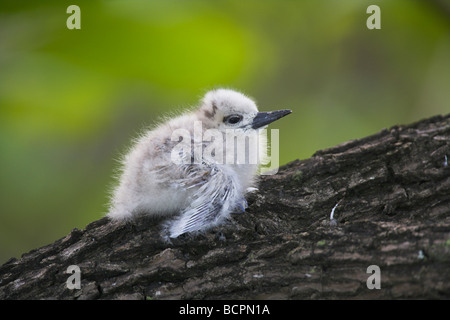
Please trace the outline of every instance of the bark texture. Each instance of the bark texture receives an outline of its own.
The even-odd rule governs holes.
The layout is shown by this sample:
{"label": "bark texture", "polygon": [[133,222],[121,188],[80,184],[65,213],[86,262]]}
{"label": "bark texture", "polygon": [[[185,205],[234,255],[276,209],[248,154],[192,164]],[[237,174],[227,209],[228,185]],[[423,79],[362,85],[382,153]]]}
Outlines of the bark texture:
{"label": "bark texture", "polygon": [[[247,212],[236,216],[226,225],[196,236],[183,235],[171,243],[164,242],[159,235],[161,221],[141,217],[133,223],[113,223],[104,218],[90,224],[83,230],[75,229],[65,237],[49,245],[24,254],[19,260],[12,259],[0,267],[0,299],[318,299],[348,298],[357,299],[424,298],[450,298],[450,167],[447,160],[450,156],[450,115],[430,118],[411,125],[394,127],[365,138],[352,141],[318,152],[309,159],[294,161],[282,167],[276,175],[262,177],[259,191],[250,197]],[[70,265],[78,265],[81,271],[81,289],[68,289],[65,282],[71,274],[65,272]],[[373,274],[366,271],[370,265],[377,265],[381,272],[381,289],[367,289],[367,279]],[[330,220],[331,211],[335,219]]]}

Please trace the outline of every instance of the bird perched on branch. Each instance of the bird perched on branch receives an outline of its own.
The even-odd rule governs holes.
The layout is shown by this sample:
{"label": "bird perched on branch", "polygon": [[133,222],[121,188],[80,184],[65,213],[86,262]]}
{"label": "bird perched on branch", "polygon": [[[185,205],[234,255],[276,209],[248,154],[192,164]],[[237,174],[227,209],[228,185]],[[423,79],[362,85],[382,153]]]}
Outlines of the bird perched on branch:
{"label": "bird perched on branch", "polygon": [[164,224],[164,234],[173,239],[184,233],[202,231],[223,223],[231,213],[243,213],[247,206],[245,195],[249,190],[254,190],[259,165],[266,150],[266,140],[260,130],[272,122],[292,112],[290,109],[270,112],[259,112],[255,102],[241,93],[226,89],[218,89],[209,92],[205,95],[197,109],[167,121],[141,136],[122,160],[122,171],[118,185],[112,194],[108,216],[114,220],[128,220],[139,214],[169,217],[168,221]]}

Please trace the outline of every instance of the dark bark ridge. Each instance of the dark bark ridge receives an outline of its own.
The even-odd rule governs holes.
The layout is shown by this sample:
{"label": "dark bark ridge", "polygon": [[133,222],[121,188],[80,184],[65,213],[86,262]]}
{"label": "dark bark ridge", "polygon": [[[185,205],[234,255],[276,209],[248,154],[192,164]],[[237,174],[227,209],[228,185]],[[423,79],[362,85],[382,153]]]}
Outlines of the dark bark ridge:
{"label": "dark bark ridge", "polygon": [[[351,141],[316,153],[309,159],[294,161],[282,167],[276,175],[262,176],[259,191],[250,197],[248,210],[243,214],[234,216],[226,225],[198,235],[183,235],[169,243],[163,241],[160,236],[161,222],[142,216],[132,223],[113,223],[104,218],[90,224],[83,230],[75,229],[64,238],[25,254],[19,259],[12,259],[0,267],[0,299],[297,299],[374,298],[378,299],[401,298],[450,298],[450,170],[447,159],[450,155],[450,115],[438,116],[405,126],[396,126],[365,138]],[[66,283],[70,275],[66,271],[69,265],[77,265],[81,272],[81,289],[68,289]],[[372,274],[366,270],[371,265],[379,266],[381,272],[380,289],[368,289],[367,280]],[[331,211],[335,219],[330,220]]]}

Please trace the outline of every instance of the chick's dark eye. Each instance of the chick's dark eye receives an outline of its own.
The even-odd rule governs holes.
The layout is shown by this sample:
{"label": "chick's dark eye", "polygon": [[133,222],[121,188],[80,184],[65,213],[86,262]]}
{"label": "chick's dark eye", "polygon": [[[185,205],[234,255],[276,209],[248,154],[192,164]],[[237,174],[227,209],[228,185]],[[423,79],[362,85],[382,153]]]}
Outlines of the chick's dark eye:
{"label": "chick's dark eye", "polygon": [[223,121],[225,122],[223,123],[234,124],[235,124],[241,121],[243,117],[240,115],[229,115],[231,116],[226,116]]}

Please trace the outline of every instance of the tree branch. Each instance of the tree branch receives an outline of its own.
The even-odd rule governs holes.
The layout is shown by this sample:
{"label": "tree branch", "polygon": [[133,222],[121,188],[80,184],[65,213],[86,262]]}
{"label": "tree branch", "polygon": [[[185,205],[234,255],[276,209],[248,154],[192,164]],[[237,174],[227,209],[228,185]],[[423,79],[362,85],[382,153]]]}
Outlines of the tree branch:
{"label": "tree branch", "polygon": [[[229,224],[195,237],[184,235],[168,244],[159,237],[160,223],[144,216],[129,224],[113,223],[104,218],[90,224],[83,230],[74,229],[69,235],[49,245],[24,254],[20,260],[12,259],[0,267],[0,299],[205,299],[214,299],[380,298],[450,298],[450,170],[447,159],[450,155],[450,115],[430,118],[408,126],[397,126],[368,137],[348,142],[326,150],[319,151],[311,158],[292,162],[282,167],[277,175],[261,177],[260,191],[252,196],[246,213],[235,216]],[[78,265],[81,271],[81,289],[67,289],[66,282],[69,276],[66,272],[69,265]],[[368,289],[366,282],[371,273],[366,273],[370,264],[379,266],[381,273],[381,289]],[[332,210],[335,220],[329,222]]]}

